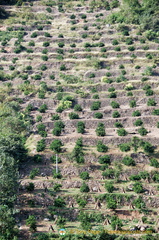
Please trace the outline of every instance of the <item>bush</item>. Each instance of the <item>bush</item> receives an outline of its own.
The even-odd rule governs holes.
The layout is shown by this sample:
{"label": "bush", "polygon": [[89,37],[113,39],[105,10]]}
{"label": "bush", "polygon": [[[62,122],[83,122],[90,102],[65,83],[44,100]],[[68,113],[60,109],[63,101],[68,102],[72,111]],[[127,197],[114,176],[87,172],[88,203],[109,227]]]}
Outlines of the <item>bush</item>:
{"label": "bush", "polygon": [[45,141],[46,140],[42,139],[38,141],[37,144],[36,148],[37,152],[44,151],[46,147]]}
{"label": "bush", "polygon": [[136,165],[134,159],[131,159],[133,158],[129,156],[125,156],[122,161],[124,165],[125,164],[127,166],[135,166]]}
{"label": "bush", "polygon": [[113,230],[121,230],[123,225],[122,222],[122,220],[118,218],[119,217],[115,215],[111,217],[111,226]]}
{"label": "bush", "polygon": [[89,192],[90,190],[88,186],[84,181],[82,185],[80,188],[80,192]]}
{"label": "bush", "polygon": [[143,127],[142,127],[138,129],[138,133],[142,136],[143,136],[147,135],[148,131]]}
{"label": "bush", "polygon": [[115,122],[114,125],[114,127],[118,128],[122,128],[124,126],[119,122]]}
{"label": "bush", "polygon": [[129,51],[134,51],[135,49],[135,47],[133,46],[131,46],[129,47],[128,48]]}
{"label": "bush", "polygon": [[142,193],[144,189],[143,188],[142,184],[139,182],[137,182],[133,184],[133,191],[136,193]]}
{"label": "bush", "polygon": [[112,193],[115,189],[112,183],[110,182],[106,182],[105,185],[105,189],[106,189],[108,193]]}
{"label": "bush", "polygon": [[154,109],[152,112],[153,115],[159,115],[159,109]]}
{"label": "bush", "polygon": [[38,36],[37,32],[33,32],[31,35],[31,38],[36,38]]}
{"label": "bush", "polygon": [[42,104],[39,108],[38,111],[41,113],[45,113],[47,109],[47,105],[46,104]]}
{"label": "bush", "polygon": [[100,152],[107,152],[108,151],[108,147],[104,144],[103,145],[102,141],[98,141],[97,144],[97,151]]}
{"label": "bush", "polygon": [[65,63],[64,65],[63,63],[60,67],[60,71],[65,71],[66,69]]}
{"label": "bush", "polygon": [[[56,155],[52,155],[54,156],[51,156],[50,161],[51,159],[51,162],[55,164],[56,162]],[[60,157],[57,158],[58,163],[62,163],[62,161]]]}
{"label": "bush", "polygon": [[62,152],[61,151],[62,149],[61,148],[63,145],[61,141],[62,140],[55,139],[55,141],[54,139],[50,145],[50,149],[56,153]]}
{"label": "bush", "polygon": [[82,111],[82,107],[78,104],[77,103],[74,107],[74,111]]}
{"label": "bush", "polygon": [[132,100],[129,102],[129,106],[132,108],[136,107],[136,101],[135,100]]}
{"label": "bush", "polygon": [[143,125],[143,121],[141,119],[137,119],[134,123],[135,126],[139,126]]}
{"label": "bush", "polygon": [[94,110],[99,110],[99,109],[101,106],[101,102],[100,101],[96,101],[92,103],[91,108],[92,112]]}
{"label": "bush", "polygon": [[118,45],[119,44],[118,40],[114,39],[112,42],[112,45]]}
{"label": "bush", "polygon": [[99,157],[99,161],[97,161],[101,164],[110,164],[110,156],[108,155],[104,155]]}
{"label": "bush", "polygon": [[59,42],[58,45],[61,49],[62,48],[65,46],[64,42]]}
{"label": "bush", "polygon": [[118,137],[119,136],[126,136],[128,134],[126,130],[123,128],[121,128],[117,130]]}
{"label": "bush", "polygon": [[61,119],[59,118],[61,117],[57,114],[53,114],[55,115],[52,115],[51,120],[53,121]]}
{"label": "bush", "polygon": [[51,44],[47,41],[45,42],[43,42],[43,47],[47,47]]}
{"label": "bush", "polygon": [[33,79],[34,78],[36,80],[41,80],[41,75],[38,74],[34,75]]}
{"label": "bush", "polygon": [[112,115],[113,118],[119,118],[120,117],[120,113],[118,111],[114,111]]}
{"label": "bush", "polygon": [[80,120],[77,124],[77,132],[83,134],[85,131],[85,123],[81,121]]}
{"label": "bush", "polygon": [[146,95],[147,96],[152,96],[154,93],[152,89],[148,89],[148,91],[147,89],[145,93]]}
{"label": "bush", "polygon": [[130,149],[130,143],[122,143],[124,144],[120,144],[119,147],[122,152],[125,152],[130,151],[131,147]]}
{"label": "bush", "polygon": [[70,113],[69,114],[69,118],[72,119],[79,119],[79,115],[76,113],[72,112]]}
{"label": "bush", "polygon": [[116,98],[117,97],[116,92],[112,92],[107,96],[110,98]]}
{"label": "bush", "polygon": [[53,189],[55,192],[59,192],[61,187],[62,187],[62,185],[57,183],[55,183],[53,187]]}
{"label": "bush", "polygon": [[156,103],[154,99],[153,98],[149,98],[147,102],[147,106],[156,106]]}
{"label": "bush", "polygon": [[114,108],[119,108],[120,106],[120,104],[114,101],[111,102],[111,107]]}
{"label": "bush", "polygon": [[33,232],[36,231],[37,226],[36,221],[36,219],[34,215],[29,215],[29,216],[26,221],[26,225],[29,226],[31,232],[32,230]]}
{"label": "bush", "polygon": [[36,175],[37,176],[39,173],[39,168],[33,168],[30,173],[29,177],[31,178],[29,179],[34,179]]}
{"label": "bush", "polygon": [[135,174],[132,175],[128,178],[132,181],[137,181],[141,180],[141,179],[140,175],[133,175]]}
{"label": "bush", "polygon": [[139,110],[137,110],[133,112],[132,115],[134,117],[142,116],[141,115],[141,114]]}
{"label": "bush", "polygon": [[97,94],[96,94],[91,97],[94,99],[99,99],[99,95]]}
{"label": "bush", "polygon": [[56,169],[53,169],[52,174],[53,174],[53,178],[61,179],[62,177],[62,175],[58,169],[58,172],[56,172]]}
{"label": "bush", "polygon": [[102,123],[98,123],[98,125],[95,131],[97,136],[105,136],[106,135],[105,128],[104,124]]}
{"label": "bush", "polygon": [[90,178],[89,175],[90,174],[86,171],[80,173],[80,178],[83,178],[81,179],[86,180]]}
{"label": "bush", "polygon": [[150,160],[150,166],[152,166],[156,168],[159,168],[159,161],[158,163],[157,159],[153,158],[151,159]]}
{"label": "bush", "polygon": [[[145,208],[146,206],[146,205],[141,196],[138,197],[138,198],[133,201],[133,205],[134,204],[136,208],[141,209]],[[146,239],[145,238],[145,240],[146,240]]]}
{"label": "bush", "polygon": [[66,204],[64,199],[62,197],[58,196],[59,197],[55,198],[54,202],[54,206],[58,208],[62,208],[65,207]]}
{"label": "bush", "polygon": [[117,207],[117,202],[112,198],[108,198],[107,203],[107,208],[110,209],[116,209]]}
{"label": "bush", "polygon": [[46,55],[42,55],[41,59],[44,61],[48,61],[48,56]]}
{"label": "bush", "polygon": [[54,127],[53,131],[52,129],[52,134],[55,136],[60,136],[62,131],[63,130],[59,127]]}
{"label": "bush", "polygon": [[84,208],[86,206],[87,202],[88,201],[82,198],[77,198],[77,200],[76,200],[78,204],[81,208]]}
{"label": "bush", "polygon": [[97,113],[94,113],[94,118],[100,119],[103,118],[103,114],[99,112],[95,112]]}

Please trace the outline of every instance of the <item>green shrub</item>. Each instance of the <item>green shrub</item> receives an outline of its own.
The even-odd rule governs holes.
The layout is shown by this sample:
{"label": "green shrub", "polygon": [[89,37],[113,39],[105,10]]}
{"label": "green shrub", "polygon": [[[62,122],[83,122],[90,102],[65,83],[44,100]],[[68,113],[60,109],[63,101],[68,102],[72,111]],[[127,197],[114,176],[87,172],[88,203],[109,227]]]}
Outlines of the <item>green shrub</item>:
{"label": "green shrub", "polygon": [[61,49],[62,48],[65,46],[65,43],[63,42],[59,42],[58,45]]}
{"label": "green shrub", "polygon": [[119,217],[115,215],[111,217],[111,226],[113,230],[121,230],[123,225],[122,222],[122,220],[118,218]]}
{"label": "green shrub", "polygon": [[63,63],[60,67],[60,71],[65,71],[66,69],[65,63],[64,65]]}
{"label": "green shrub", "polygon": [[29,215],[29,216],[26,221],[26,225],[30,227],[29,228],[31,232],[35,232],[37,227],[36,219],[34,215]]}
{"label": "green shrub", "polygon": [[100,110],[99,109],[101,106],[101,102],[100,101],[96,101],[92,103],[91,108],[92,111],[96,110]]}
{"label": "green shrub", "polygon": [[133,184],[133,191],[136,193],[142,193],[144,189],[143,188],[142,184],[139,182],[137,182]]}
{"label": "green shrub", "polygon": [[35,176],[39,175],[39,168],[33,168],[30,173],[29,177],[31,178],[29,179],[34,179],[35,177]]}
{"label": "green shrub", "polygon": [[86,180],[90,178],[89,175],[90,174],[86,171],[80,173],[80,178],[83,178],[81,179]]}
{"label": "green shrub", "polygon": [[82,185],[80,188],[80,192],[89,192],[90,190],[88,186],[84,181]]}
{"label": "green shrub", "polygon": [[63,145],[61,141],[62,140],[56,139],[55,140],[54,139],[50,145],[50,149],[56,153],[62,152],[61,151],[62,149],[61,148]]}
{"label": "green shrub", "polygon": [[147,102],[147,106],[156,106],[156,103],[154,99],[153,98],[149,98]]}
{"label": "green shrub", "polygon": [[36,38],[38,36],[37,32],[33,32],[31,35],[31,38]]}
{"label": "green shrub", "polygon": [[117,97],[116,92],[112,92],[107,96],[110,98],[116,98]]}
{"label": "green shrub", "polygon": [[103,114],[99,112],[95,112],[97,113],[94,113],[94,118],[100,119],[103,118]]}
{"label": "green shrub", "polygon": [[135,126],[139,126],[143,125],[143,121],[141,119],[137,119],[134,123]]}
{"label": "green shrub", "polygon": [[140,175],[133,175],[135,174],[132,175],[128,178],[132,181],[137,181],[141,180],[141,179]]}
{"label": "green shrub", "polygon": [[119,147],[122,152],[125,152],[130,151],[130,143],[122,143],[124,144],[120,144]]}
{"label": "green shrub", "polygon": [[106,182],[105,185],[105,189],[106,189],[108,193],[112,193],[115,189],[112,183],[110,182]]}
{"label": "green shrub", "polygon": [[39,68],[43,71],[47,70],[47,66],[44,64]]}
{"label": "green shrub", "polygon": [[119,128],[117,131],[118,136],[126,136],[128,134],[126,130],[123,128]]}
{"label": "green shrub", "polygon": [[95,131],[97,136],[102,136],[102,137],[106,135],[105,128],[104,124],[102,123],[98,123],[98,125]]}
{"label": "green shrub", "polygon": [[159,113],[159,109],[154,109],[152,112],[153,115],[157,115],[158,117]]}
{"label": "green shrub", "polygon": [[83,134],[85,131],[85,123],[81,121],[80,120],[77,124],[77,132]]}
{"label": "green shrub", "polygon": [[143,127],[142,127],[138,129],[138,133],[142,136],[143,136],[147,135],[148,131]]}
{"label": "green shrub", "polygon": [[50,44],[47,40],[46,42],[43,42],[43,47],[47,47],[51,45]]}
{"label": "green shrub", "polygon": [[114,51],[121,51],[121,48],[118,46],[114,48]]}
{"label": "green shrub", "polygon": [[131,46],[129,47],[128,48],[129,51],[134,51],[135,49],[135,47],[133,46]]}
{"label": "green shrub", "polygon": [[[55,164],[56,162],[56,155],[54,155],[50,157],[51,162]],[[58,163],[62,163],[62,161],[60,157],[57,158]]]}
{"label": "green shrub", "polygon": [[112,117],[115,118],[119,118],[120,117],[120,113],[118,111],[114,111],[112,114]]}
{"label": "green shrub", "polygon": [[114,127],[118,128],[122,128],[124,126],[119,122],[115,122],[114,125]]}
{"label": "green shrub", "polygon": [[28,45],[29,46],[35,46],[35,42],[33,40],[29,42]]}
{"label": "green shrub", "polygon": [[99,161],[97,161],[101,164],[110,164],[110,155],[104,155],[99,157]]}
{"label": "green shrub", "polygon": [[112,101],[111,103],[111,107],[114,108],[119,108],[120,106],[120,104],[115,101]]}
{"label": "green shrub", "polygon": [[77,198],[77,200],[76,200],[78,204],[81,208],[84,208],[87,204],[87,200],[86,200],[82,198]]}
{"label": "green shrub", "polygon": [[46,104],[42,104],[39,108],[38,111],[41,113],[45,113],[47,109],[47,105]]}
{"label": "green shrub", "polygon": [[69,118],[72,119],[79,119],[79,115],[76,113],[72,112],[70,113],[69,114]]}
{"label": "green shrub", "polygon": [[38,74],[34,75],[33,79],[34,78],[36,80],[41,80],[41,75]]}
{"label": "green shrub", "polygon": [[97,151],[100,152],[107,152],[108,151],[108,147],[104,144],[103,145],[102,141],[98,141],[97,144]]}
{"label": "green shrub", "polygon": [[154,93],[152,89],[148,89],[148,91],[147,89],[145,93],[146,95],[147,96],[152,96]]}
{"label": "green shrub", "polygon": [[136,101],[135,100],[132,100],[129,102],[129,106],[132,108],[136,107]]}
{"label": "green shrub", "polygon": [[51,37],[50,33],[46,32],[44,34],[45,37]]}
{"label": "green shrub", "polygon": [[81,105],[77,104],[74,106],[74,111],[82,111],[82,109]]}
{"label": "green shrub", "polygon": [[59,118],[61,117],[57,114],[53,114],[51,117],[51,120],[54,121],[61,119]]}
{"label": "green shrub", "polygon": [[48,61],[48,56],[46,55],[42,55],[41,59],[44,61]]}
{"label": "green shrub", "polygon": [[[146,206],[145,202],[143,201],[142,196],[139,196],[139,197],[135,199],[132,203],[134,204],[136,208],[140,209],[144,209]],[[145,238],[145,240],[146,240],[146,239]]]}
{"label": "green shrub", "polygon": [[122,161],[124,165],[125,164],[127,166],[135,166],[136,165],[134,159],[131,159],[133,158],[129,156],[125,156]]}
{"label": "green shrub", "polygon": [[52,129],[52,134],[55,136],[60,136],[62,131],[63,130],[59,127],[54,127],[53,131]]}
{"label": "green shrub", "polygon": [[37,115],[36,118],[36,122],[41,122],[42,120],[42,116],[41,115]]}
{"label": "green shrub", "polygon": [[118,45],[119,44],[118,40],[114,39],[112,42],[112,45]]}
{"label": "green shrub", "polygon": [[54,199],[54,206],[58,208],[62,208],[65,207],[66,204],[64,199],[62,197],[58,196],[58,197]]}
{"label": "green shrub", "polygon": [[99,99],[99,95],[97,94],[96,94],[91,97],[94,99]]}
{"label": "green shrub", "polygon": [[158,163],[157,159],[153,158],[151,159],[150,160],[150,166],[152,166],[156,168],[159,168],[159,161]]}
{"label": "green shrub", "polygon": [[139,110],[137,110],[133,112],[132,115],[134,117],[142,116],[141,115],[141,114]]}
{"label": "green shrub", "polygon": [[52,174],[53,174],[53,178],[61,179],[62,177],[62,175],[58,169],[58,172],[56,172],[56,169],[53,169]]}
{"label": "green shrub", "polygon": [[46,144],[44,139],[42,139],[38,141],[37,144],[36,148],[37,152],[44,151],[46,147]]}

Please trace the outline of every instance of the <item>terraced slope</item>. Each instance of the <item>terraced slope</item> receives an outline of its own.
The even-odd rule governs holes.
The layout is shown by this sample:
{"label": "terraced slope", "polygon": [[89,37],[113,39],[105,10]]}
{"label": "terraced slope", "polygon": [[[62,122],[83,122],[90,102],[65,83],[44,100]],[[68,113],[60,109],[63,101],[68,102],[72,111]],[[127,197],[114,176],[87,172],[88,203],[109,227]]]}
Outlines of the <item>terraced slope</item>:
{"label": "terraced slope", "polygon": [[[26,225],[26,220],[29,215],[35,215],[38,220],[37,231],[46,233],[52,223],[57,232],[59,216],[66,217],[66,229],[78,228],[80,224],[77,216],[82,208],[84,212],[91,213],[93,229],[104,225],[104,229],[112,229],[106,220],[116,214],[123,222],[123,229],[128,229],[134,225],[140,225],[139,229],[146,227],[158,228],[158,183],[159,179],[158,164],[159,105],[158,88],[158,45],[159,39],[150,42],[146,34],[141,34],[136,26],[111,25],[106,22],[106,17],[118,8],[107,10],[100,8],[90,10],[89,1],[84,4],[77,1],[72,1],[72,5],[67,4],[62,6],[63,12],[59,6],[48,7],[41,1],[34,1],[32,5],[26,4],[22,7],[6,7],[17,17],[10,17],[0,29],[1,51],[1,70],[0,74],[1,86],[5,86],[6,92],[20,103],[24,116],[29,114],[32,119],[32,125],[25,145],[29,148],[30,159],[21,167],[20,174],[21,187],[17,206],[20,210],[19,219],[21,231],[29,235],[29,229]],[[88,192],[80,192],[83,181],[80,176],[80,172],[89,172],[89,178],[84,180],[89,188]],[[63,145],[61,150],[50,148],[50,144],[56,139],[60,140]],[[62,159],[58,166],[59,175],[55,175],[55,154],[58,154],[58,160]],[[86,200],[86,204],[79,207],[79,198]],[[61,120],[65,126],[59,129],[56,124]],[[33,183],[35,188],[29,191],[28,183]],[[58,203],[58,197],[63,198],[65,203]],[[62,184],[58,191],[57,183]],[[106,186],[111,185],[115,187],[111,189]],[[108,146],[101,148],[102,143]],[[78,138],[82,139],[83,145]],[[83,127],[78,126],[79,122]],[[38,143],[42,144],[37,148]]]}

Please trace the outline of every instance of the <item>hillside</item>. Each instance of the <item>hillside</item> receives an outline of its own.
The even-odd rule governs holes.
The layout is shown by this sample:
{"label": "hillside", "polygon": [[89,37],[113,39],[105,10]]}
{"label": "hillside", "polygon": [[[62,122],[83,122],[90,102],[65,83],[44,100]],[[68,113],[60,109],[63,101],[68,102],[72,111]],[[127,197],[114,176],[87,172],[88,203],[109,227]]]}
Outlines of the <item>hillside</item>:
{"label": "hillside", "polygon": [[[59,228],[65,228],[70,239],[158,239],[159,189],[159,155],[158,151],[159,133],[159,86],[158,82],[159,74],[159,38],[156,29],[143,30],[142,25],[113,21],[113,16],[117,16],[124,2],[112,1],[108,2],[96,1],[65,1],[37,0],[15,5],[3,5],[8,17],[0,21],[0,42],[1,46],[0,59],[0,111],[6,112],[1,105],[14,101],[19,104],[20,121],[25,120],[25,128],[18,122],[16,131],[25,136],[25,146],[29,152],[22,162],[19,156],[19,184],[15,206],[18,211],[15,215],[16,223],[19,229],[18,239],[67,239],[59,236]],[[99,238],[95,235],[87,236],[89,229],[101,231],[106,230],[112,235]],[[4,128],[15,126],[15,121],[11,118]],[[128,231],[126,237],[122,238],[124,231]],[[77,238],[71,237],[72,233],[77,233]],[[86,236],[80,233],[85,230]],[[53,226],[55,233],[49,227]],[[1,121],[5,121],[5,116]]]}

